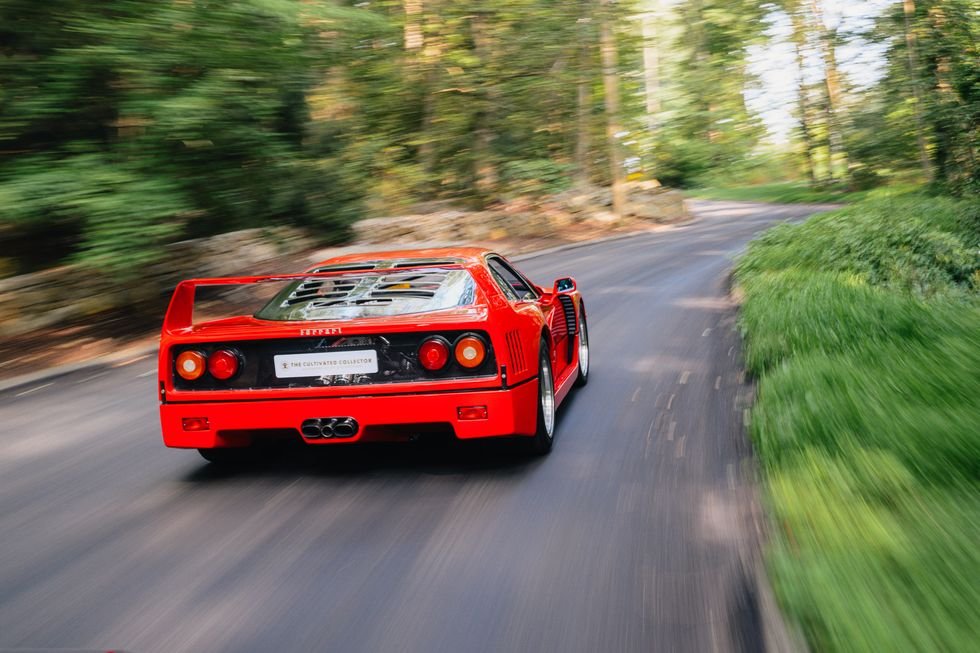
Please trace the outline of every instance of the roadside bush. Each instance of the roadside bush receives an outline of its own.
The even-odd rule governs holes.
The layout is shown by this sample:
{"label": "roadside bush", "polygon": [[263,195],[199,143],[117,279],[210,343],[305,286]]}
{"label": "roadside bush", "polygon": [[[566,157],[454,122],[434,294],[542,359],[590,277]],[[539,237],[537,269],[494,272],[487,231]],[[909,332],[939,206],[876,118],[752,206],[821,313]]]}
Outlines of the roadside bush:
{"label": "roadside bush", "polygon": [[765,233],[738,265],[741,273],[798,268],[827,271],[838,271],[856,274],[869,284],[913,292],[920,295],[979,289],[974,285],[974,275],[980,268],[980,202],[919,195],[874,197],[836,212],[824,215],[798,226],[782,225]]}
{"label": "roadside bush", "polygon": [[747,366],[760,380],[751,426],[776,524],[769,560],[776,590],[786,610],[799,622],[815,651],[970,651],[978,636],[974,613],[980,594],[974,579],[980,568],[980,427],[980,313],[978,204],[916,195],[875,197],[796,226],[780,225],[753,242],[735,271],[746,296],[740,319],[747,341]]}

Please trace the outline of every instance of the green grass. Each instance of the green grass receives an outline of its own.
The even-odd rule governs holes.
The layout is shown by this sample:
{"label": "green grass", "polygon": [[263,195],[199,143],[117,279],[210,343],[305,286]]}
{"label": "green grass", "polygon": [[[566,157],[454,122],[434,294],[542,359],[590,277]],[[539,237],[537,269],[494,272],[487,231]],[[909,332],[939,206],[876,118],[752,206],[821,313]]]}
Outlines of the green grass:
{"label": "green grass", "polygon": [[865,191],[850,192],[840,189],[812,189],[804,182],[781,182],[775,183],[745,186],[716,186],[697,188],[687,191],[688,195],[700,199],[757,202],[778,203],[839,203],[855,201],[863,198],[869,193]]}
{"label": "green grass", "polygon": [[975,617],[980,600],[980,365],[980,203],[912,195],[869,199],[797,226],[778,226],[753,243],[737,267],[737,278],[746,296],[740,320],[747,339],[747,365],[760,381],[751,427],[777,527],[769,557],[774,584],[786,611],[800,623],[814,651],[969,651],[980,641],[980,623]]}

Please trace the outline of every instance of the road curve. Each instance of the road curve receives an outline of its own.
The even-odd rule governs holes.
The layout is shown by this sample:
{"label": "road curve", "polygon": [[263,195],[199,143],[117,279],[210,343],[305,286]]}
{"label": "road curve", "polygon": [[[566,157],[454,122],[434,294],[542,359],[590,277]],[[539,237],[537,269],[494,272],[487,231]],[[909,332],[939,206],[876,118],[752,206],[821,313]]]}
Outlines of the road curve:
{"label": "road curve", "polygon": [[697,221],[662,231],[536,257],[520,265],[539,284],[571,273],[583,291],[590,320],[593,368],[589,386],[575,392],[560,413],[555,449],[546,459],[524,460],[502,445],[382,446],[295,452],[262,469],[223,473],[205,464],[196,453],[166,450],[159,439],[153,360],[87,370],[0,393],[0,648],[119,648],[136,653],[194,651],[453,651],[480,652],[749,651],[763,648],[751,564],[756,548],[750,455],[742,427],[745,399],[726,281],[733,254],[766,225],[811,214],[812,208],[697,202]]}

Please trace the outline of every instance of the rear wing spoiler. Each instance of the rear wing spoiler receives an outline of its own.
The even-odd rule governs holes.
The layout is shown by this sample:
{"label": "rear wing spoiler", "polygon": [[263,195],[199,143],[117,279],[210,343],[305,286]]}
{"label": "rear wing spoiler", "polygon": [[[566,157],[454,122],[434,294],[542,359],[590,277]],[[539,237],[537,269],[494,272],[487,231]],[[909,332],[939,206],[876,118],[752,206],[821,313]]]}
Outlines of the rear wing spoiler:
{"label": "rear wing spoiler", "polygon": [[163,323],[163,331],[171,332],[192,326],[196,289],[203,286],[227,286],[275,283],[365,274],[378,275],[398,274],[418,270],[432,270],[463,269],[462,264],[448,264],[436,265],[402,266],[396,268],[344,269],[310,273],[231,277],[201,278],[185,280],[178,283],[171,298]]}

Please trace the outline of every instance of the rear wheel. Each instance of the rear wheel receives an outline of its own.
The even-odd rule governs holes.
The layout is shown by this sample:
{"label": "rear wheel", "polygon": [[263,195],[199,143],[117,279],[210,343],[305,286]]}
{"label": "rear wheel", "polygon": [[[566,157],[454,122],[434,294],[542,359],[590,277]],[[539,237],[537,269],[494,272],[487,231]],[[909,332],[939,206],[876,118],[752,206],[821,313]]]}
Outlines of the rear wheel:
{"label": "rear wheel", "polygon": [[555,426],[555,400],[553,376],[550,361],[550,351],[546,340],[542,339],[539,349],[539,359],[537,423],[535,436],[528,442],[529,452],[535,455],[545,455],[552,449]]}
{"label": "rear wheel", "polygon": [[583,307],[580,312],[579,327],[578,366],[578,373],[575,382],[575,387],[580,387],[585,386],[588,382],[590,359],[590,353],[586,315]]}

